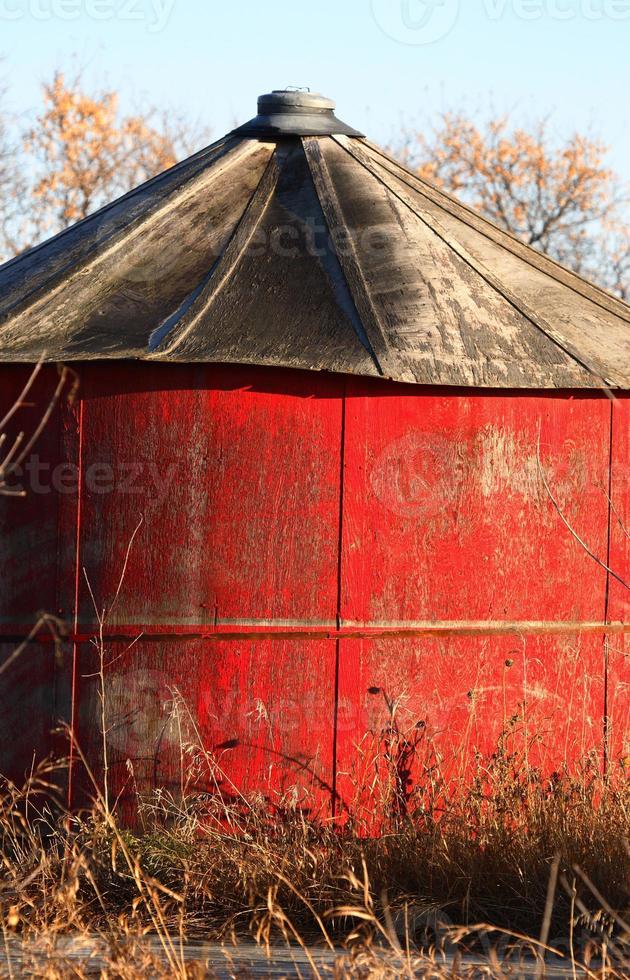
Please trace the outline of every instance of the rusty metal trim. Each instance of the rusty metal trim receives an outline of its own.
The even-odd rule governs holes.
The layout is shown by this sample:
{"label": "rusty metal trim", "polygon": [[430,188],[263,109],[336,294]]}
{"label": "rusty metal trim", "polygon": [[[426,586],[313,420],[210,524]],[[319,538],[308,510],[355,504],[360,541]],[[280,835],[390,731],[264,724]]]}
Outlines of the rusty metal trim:
{"label": "rusty metal trim", "polygon": [[[583,634],[602,635],[630,633],[630,623],[589,621],[447,621],[392,625],[348,624],[339,627],[303,624],[274,626],[253,622],[239,625],[195,626],[118,626],[104,631],[103,640],[107,643],[125,642],[138,638],[150,642],[205,640],[212,641],[221,640],[236,641],[278,639],[291,640],[338,639],[377,639],[381,640],[450,637],[550,636]],[[74,644],[91,642],[98,638],[98,631],[87,626],[79,626],[63,638]],[[23,641],[29,629],[0,627],[0,641],[4,643]],[[48,644],[54,641],[48,633],[34,637],[33,642]]]}

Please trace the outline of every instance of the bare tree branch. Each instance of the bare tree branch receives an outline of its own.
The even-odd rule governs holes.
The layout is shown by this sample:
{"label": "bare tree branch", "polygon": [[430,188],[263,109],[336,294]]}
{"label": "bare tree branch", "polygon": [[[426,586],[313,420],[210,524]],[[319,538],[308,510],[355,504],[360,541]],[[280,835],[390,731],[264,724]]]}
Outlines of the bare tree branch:
{"label": "bare tree branch", "polygon": [[37,421],[30,435],[21,430],[9,440],[6,434],[5,428],[24,404],[24,400],[33,387],[42,367],[41,361],[33,370],[19,396],[0,422],[0,496],[25,496],[25,490],[11,488],[10,480],[19,472],[20,468],[29,455],[48,424],[53,412],[60,401],[66,388],[66,398],[72,402],[78,386],[78,377],[72,369],[62,365],[59,366],[59,379],[55,389]]}
{"label": "bare tree branch", "polygon": [[600,142],[577,132],[562,142],[550,136],[549,119],[542,119],[528,129],[512,125],[508,116],[497,117],[480,126],[463,112],[447,112],[442,115],[428,138],[423,132],[407,132],[392,150],[409,166],[415,168],[419,176],[460,197],[502,227],[576,271],[625,298],[630,297],[630,236],[628,215],[629,193],[606,163],[607,147]]}

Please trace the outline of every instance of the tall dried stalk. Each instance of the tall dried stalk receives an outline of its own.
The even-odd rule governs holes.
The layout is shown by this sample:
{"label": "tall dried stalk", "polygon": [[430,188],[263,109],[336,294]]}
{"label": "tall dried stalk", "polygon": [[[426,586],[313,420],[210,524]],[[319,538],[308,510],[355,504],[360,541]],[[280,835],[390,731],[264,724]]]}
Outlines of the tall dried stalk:
{"label": "tall dried stalk", "polygon": [[[98,626],[98,633],[94,641],[98,653],[99,663],[98,677],[100,709],[100,734],[101,738],[103,771],[102,780],[102,791],[105,813],[109,817],[110,809],[109,774],[110,769],[108,739],[110,729],[107,716],[106,667],[106,650],[105,629],[122,591],[131,552],[135,539],[144,521],[142,516],[131,536],[126,552],[122,570],[114,597],[108,606],[99,606],[96,599],[85,567],[83,573],[92,603]],[[136,643],[137,639],[127,648],[130,649]]]}

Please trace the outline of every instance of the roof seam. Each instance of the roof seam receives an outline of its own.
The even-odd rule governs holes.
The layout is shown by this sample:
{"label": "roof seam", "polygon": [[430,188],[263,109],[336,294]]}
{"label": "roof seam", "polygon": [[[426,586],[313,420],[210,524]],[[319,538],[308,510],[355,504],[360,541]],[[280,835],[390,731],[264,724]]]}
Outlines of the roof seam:
{"label": "roof seam", "polygon": [[[367,140],[362,140],[370,149],[406,175],[421,184],[424,189],[417,188],[407,180],[382,164],[386,171],[416,192],[424,196],[475,231],[540,272],[606,311],[630,323],[630,305],[566,267],[551,257],[522,241],[514,234],[496,224],[464,203],[454,198],[415,175],[376,145]],[[502,237],[506,236],[515,248],[493,236],[467,219],[468,215],[495,231]],[[564,281],[555,270],[575,282],[569,283]],[[545,268],[547,262],[552,266],[552,270]],[[460,207],[464,215],[457,213]],[[433,200],[432,194],[440,200]],[[584,288],[577,288],[578,284]],[[590,295],[591,291],[597,295]]]}
{"label": "roof seam", "polygon": [[544,321],[545,325],[540,322],[538,315],[497,280],[491,272],[448,234],[434,218],[420,212],[401,194],[387,184],[367,160],[363,159],[363,154],[338,141],[339,145],[358,162],[391,193],[407,207],[449,247],[495,290],[537,329],[580,366],[599,381],[604,389],[617,386],[624,387],[625,383],[611,380],[593,365],[589,364],[556,330]]}
{"label": "roof seam", "polygon": [[[388,372],[394,367],[391,363],[392,353],[378,314],[373,302],[348,228],[325,161],[322,155],[316,137],[303,137],[302,140],[307,161],[319,202],[334,243],[334,237],[340,229],[347,235],[347,247],[341,255],[335,249],[349,292],[352,297],[371,347],[371,353],[380,374],[386,377]],[[375,345],[376,336],[381,342]],[[392,377],[400,372],[394,371]]]}
{"label": "roof seam", "polygon": [[[219,149],[233,138],[229,135],[200,150],[195,154],[177,163],[110,202],[76,222],[64,228],[56,234],[40,243],[16,255],[0,266],[2,272],[21,261],[60,240],[83,225],[104,215],[115,207],[129,200],[190,164],[204,155]],[[195,171],[194,176],[201,171]]]}
{"label": "roof seam", "polygon": [[[263,217],[277,185],[279,174],[278,147],[272,153],[261,178],[251,196],[223,251],[214,264],[201,291],[193,297],[191,304],[182,304],[180,316],[174,321],[171,340],[167,333],[154,348],[149,347],[153,357],[171,354],[178,349],[194,328],[200,318],[212,304],[224,286],[228,277],[238,263],[243,251],[249,243]],[[149,339],[149,345],[160,329],[159,326]],[[199,301],[204,301],[199,310],[194,310]],[[191,314],[189,323],[182,322],[189,313]]]}
{"label": "roof seam", "polygon": [[[328,233],[330,252],[334,256],[346,290],[354,311],[354,317],[350,319],[351,324],[357,338],[372,359],[379,374],[383,375],[383,370],[366,329],[345,269],[335,244],[334,234],[329,215],[326,213],[313,171],[305,142],[306,137],[302,137],[300,141],[315,195],[319,205]],[[326,275],[334,291],[336,285],[330,281],[330,277],[325,269]]]}
{"label": "roof seam", "polygon": [[[3,322],[13,316],[22,316],[31,307],[37,304],[44,294],[50,295],[63,286],[63,277],[70,269],[75,273],[83,272],[92,264],[107,255],[121,243],[123,239],[134,233],[143,225],[153,220],[173,199],[179,203],[189,189],[191,184],[202,176],[206,170],[205,164],[193,172],[186,181],[175,185],[165,197],[157,201],[145,213],[138,215],[128,223],[118,228],[108,237],[96,243],[79,259],[69,262],[29,293],[23,296],[0,316],[0,331]],[[232,152],[236,155],[246,144],[237,145],[227,148],[211,161],[218,164],[223,159],[224,165],[235,161],[229,157]],[[87,222],[98,217],[101,212],[96,213],[83,220]],[[77,226],[73,226],[60,234],[65,234]],[[26,255],[20,255],[16,259],[22,259]],[[122,200],[112,203],[111,208]],[[45,242],[40,248],[51,243]]]}

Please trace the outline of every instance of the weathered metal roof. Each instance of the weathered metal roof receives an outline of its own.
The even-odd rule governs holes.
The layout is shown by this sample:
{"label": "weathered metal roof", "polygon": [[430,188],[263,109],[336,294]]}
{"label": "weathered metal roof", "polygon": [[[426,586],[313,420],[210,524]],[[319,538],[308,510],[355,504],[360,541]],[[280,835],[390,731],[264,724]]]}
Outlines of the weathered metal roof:
{"label": "weathered metal roof", "polygon": [[18,361],[134,358],[176,362],[231,362],[344,372],[423,384],[520,388],[630,388],[630,306],[545,257],[416,176],[335,119],[331,102],[295,95],[294,99],[263,100],[257,119],[69,229],[0,267],[0,361]]}

